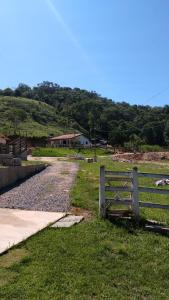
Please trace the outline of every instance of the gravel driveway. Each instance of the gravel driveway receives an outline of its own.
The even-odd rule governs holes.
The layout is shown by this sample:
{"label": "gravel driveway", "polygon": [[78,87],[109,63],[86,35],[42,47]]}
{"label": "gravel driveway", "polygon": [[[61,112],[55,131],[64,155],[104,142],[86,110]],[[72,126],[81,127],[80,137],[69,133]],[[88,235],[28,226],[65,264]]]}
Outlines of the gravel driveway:
{"label": "gravel driveway", "polygon": [[1,195],[0,196],[0,208],[16,208],[21,209],[32,210],[60,212],[65,212],[69,210],[70,204],[69,193],[75,178],[78,168],[78,164],[69,162],[57,161],[38,174],[35,175],[11,190]]}

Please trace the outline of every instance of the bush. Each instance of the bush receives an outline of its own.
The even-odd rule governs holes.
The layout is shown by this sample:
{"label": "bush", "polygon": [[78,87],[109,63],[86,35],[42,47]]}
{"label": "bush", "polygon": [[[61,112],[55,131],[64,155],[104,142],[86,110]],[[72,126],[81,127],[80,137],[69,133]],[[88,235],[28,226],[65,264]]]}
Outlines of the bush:
{"label": "bush", "polygon": [[141,152],[160,152],[164,151],[164,148],[163,148],[158,145],[141,145],[140,148]]}

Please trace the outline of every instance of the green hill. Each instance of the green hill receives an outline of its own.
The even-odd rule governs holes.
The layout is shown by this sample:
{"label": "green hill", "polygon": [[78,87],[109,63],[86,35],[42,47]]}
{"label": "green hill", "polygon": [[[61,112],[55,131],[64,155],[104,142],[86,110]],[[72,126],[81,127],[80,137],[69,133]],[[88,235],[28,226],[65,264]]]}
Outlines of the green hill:
{"label": "green hill", "polygon": [[11,134],[15,129],[23,134],[27,132],[27,136],[32,137],[40,137],[58,134],[65,132],[63,131],[68,131],[64,119],[56,113],[56,110],[51,106],[45,103],[34,100],[19,97],[7,96],[0,96],[0,133],[7,134]]}
{"label": "green hill", "polygon": [[[13,90],[9,88],[0,91],[0,105],[1,121],[0,119],[1,130],[9,130],[9,126],[14,125],[14,119],[12,124],[11,120],[14,115],[20,115],[21,120],[20,124],[21,128],[28,131],[28,135],[33,136],[45,136],[49,134],[55,134],[66,131],[78,130],[93,139],[101,140],[107,140],[110,145],[119,145],[127,147],[127,149],[137,149],[139,145],[146,144],[150,145],[169,146],[169,104],[162,107],[155,107],[139,105],[131,105],[125,102],[114,102],[113,100],[105,98],[93,91],[82,90],[78,88],[62,87],[55,83],[44,81],[36,86],[30,87],[24,84],[19,84],[17,88]],[[19,111],[13,114],[14,109]]]}

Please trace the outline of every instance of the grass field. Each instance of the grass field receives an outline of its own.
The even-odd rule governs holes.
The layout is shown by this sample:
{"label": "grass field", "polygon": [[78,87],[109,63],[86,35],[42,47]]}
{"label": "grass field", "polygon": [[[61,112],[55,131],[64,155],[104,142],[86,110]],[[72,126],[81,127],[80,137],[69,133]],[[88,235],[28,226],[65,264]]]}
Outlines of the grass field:
{"label": "grass field", "polygon": [[[95,153],[95,150],[90,148],[82,149],[84,148],[79,149],[75,148],[76,149],[70,148],[46,148],[41,147],[37,148],[34,148],[32,154],[33,156],[44,157],[62,157],[74,155],[80,155],[86,157],[93,157]],[[96,151],[96,155],[98,155],[102,156],[107,155],[111,153],[109,150],[97,148]]]}
{"label": "grass field", "polygon": [[[86,300],[95,299],[100,300],[105,299],[109,300],[114,299],[168,299],[169,291],[169,268],[168,259],[169,241],[168,237],[145,231],[141,227],[139,228],[128,222],[116,222],[112,223],[107,220],[101,220],[97,217],[98,213],[98,173],[100,164],[105,164],[108,169],[119,170],[128,170],[132,168],[131,164],[112,162],[108,157],[95,164],[80,163],[80,170],[78,174],[76,183],[72,192],[72,203],[77,206],[90,210],[92,216],[87,220],[78,225],[68,229],[57,229],[49,228],[44,230],[17,247],[0,257],[0,299],[4,300],[9,299],[31,299]],[[147,218],[151,218],[169,223],[169,213],[163,211],[146,209],[148,210],[142,210],[142,215]],[[169,173],[169,167],[147,164],[138,166],[139,170],[149,172]],[[158,198],[157,202],[162,201],[166,202],[167,199]],[[147,185],[151,186],[154,182],[148,182]],[[144,196],[142,200],[147,200]]]}

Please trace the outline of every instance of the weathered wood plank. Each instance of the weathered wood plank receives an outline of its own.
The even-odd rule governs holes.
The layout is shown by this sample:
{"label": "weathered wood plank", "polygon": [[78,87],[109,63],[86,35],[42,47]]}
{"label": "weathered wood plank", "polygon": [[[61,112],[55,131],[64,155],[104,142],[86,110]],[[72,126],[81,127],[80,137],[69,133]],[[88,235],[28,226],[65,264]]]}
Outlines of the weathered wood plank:
{"label": "weathered wood plank", "polygon": [[[123,205],[132,206],[136,219],[140,220],[139,219],[139,208],[144,207],[164,209],[169,209],[169,205],[164,205],[156,203],[146,202],[139,201],[139,193],[141,192],[145,193],[149,193],[165,195],[169,195],[169,189],[164,189],[144,187],[139,187],[138,180],[139,177],[156,178],[160,178],[169,179],[169,175],[165,174],[142,173],[138,173],[135,167],[132,172],[109,171],[102,168],[102,171],[100,168],[100,214],[102,217],[106,217],[106,205]],[[127,192],[132,193],[132,199],[126,198],[127,199],[106,198],[106,191],[111,192]],[[131,187],[125,186],[126,187],[120,186],[105,186],[105,183],[114,182],[120,182],[124,181],[127,182],[131,182]]]}
{"label": "weathered wood plank", "polygon": [[145,207],[154,208],[165,209],[169,209],[169,205],[164,205],[155,203],[143,202],[140,201],[139,204],[140,207]]}
{"label": "weathered wood plank", "polygon": [[121,205],[132,205],[132,199],[116,199],[106,198],[106,202],[107,202],[107,200],[110,205],[114,204]]}
{"label": "weathered wood plank", "polygon": [[131,178],[127,177],[106,177],[105,180],[106,182],[115,181],[120,181],[131,182]]}
{"label": "weathered wood plank", "polygon": [[161,179],[159,178],[168,179],[169,179],[169,175],[165,174],[160,174],[146,173],[138,173],[139,178],[140,177],[155,178]]}
{"label": "weathered wood plank", "polygon": [[132,187],[133,191],[132,192],[133,206],[133,210],[135,217],[136,220],[139,221],[139,199],[138,182],[138,174],[137,167],[135,167],[133,168],[132,177]]}
{"label": "weathered wood plank", "polygon": [[164,189],[152,188],[140,187],[138,188],[139,192],[150,193],[156,194],[169,195],[169,190],[165,189],[164,191]]}
{"label": "weathered wood plank", "polygon": [[105,218],[106,216],[106,208],[105,187],[105,168],[106,167],[102,166],[100,168],[100,174],[99,191],[99,211],[100,217]]}
{"label": "weathered wood plank", "polygon": [[109,186],[105,186],[105,191],[118,192],[118,191],[121,192],[132,192],[133,191],[131,187],[127,187],[115,186],[117,187]]}
{"label": "weathered wood plank", "polygon": [[125,176],[131,176],[131,172],[127,172],[113,171],[106,170],[105,173],[105,175],[110,175]]}

